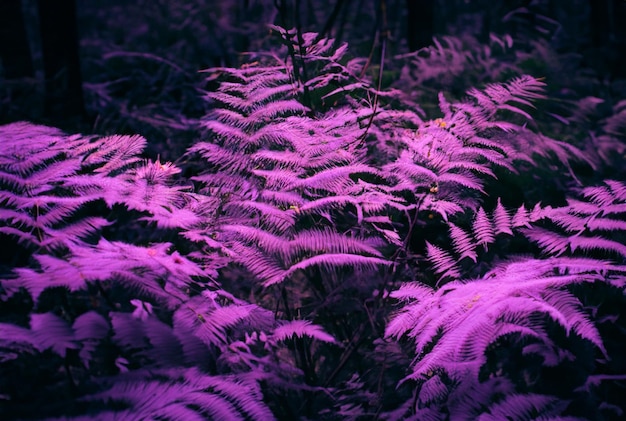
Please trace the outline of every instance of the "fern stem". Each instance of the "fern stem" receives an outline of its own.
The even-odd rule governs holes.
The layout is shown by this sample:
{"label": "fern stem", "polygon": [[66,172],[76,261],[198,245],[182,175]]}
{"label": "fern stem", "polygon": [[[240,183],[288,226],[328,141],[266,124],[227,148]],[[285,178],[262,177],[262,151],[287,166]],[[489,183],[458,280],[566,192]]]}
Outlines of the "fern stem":
{"label": "fern stem", "polygon": [[331,30],[343,6],[344,0],[337,0],[337,1],[322,30],[318,35],[315,41],[316,43],[322,40]]}
{"label": "fern stem", "polygon": [[379,403],[374,416],[374,421],[378,420],[381,412],[383,408],[383,401],[382,397],[384,374],[386,369],[387,363],[387,356],[386,353],[383,357],[382,365],[377,381],[377,394]]}
{"label": "fern stem", "polygon": [[78,392],[78,389],[70,369],[69,361],[68,363],[67,358],[69,357],[65,356],[63,364],[65,373],[66,373],[69,383],[70,392],[72,396],[77,396]]}
{"label": "fern stem", "polygon": [[292,320],[290,308],[289,310],[289,300],[285,286],[282,286],[281,291],[281,297],[283,301],[285,314],[287,320]]}
{"label": "fern stem", "polygon": [[[40,244],[43,240],[43,232],[41,228],[37,226],[35,229],[36,231],[37,238]],[[35,206],[35,210],[34,221],[37,222],[39,218],[40,214],[40,209],[38,204],[36,202]]]}
{"label": "fern stem", "polygon": [[[295,0],[294,13],[294,18],[296,29],[296,35],[298,44],[298,48],[302,69],[301,75],[302,79],[301,81],[303,88],[303,101],[305,106],[312,109],[312,104],[309,91],[307,84],[308,79],[306,62],[304,58],[305,54],[303,46],[304,44],[304,40],[302,34],[302,28],[300,16],[300,0]],[[293,65],[295,70],[296,64],[294,61]]]}
{"label": "fern stem", "polygon": [[408,211],[405,211],[405,215],[409,224],[408,227],[407,234],[402,243],[402,246],[397,248],[390,258],[393,263],[389,268],[384,277],[381,287],[381,291],[385,291],[389,283],[392,282],[397,272],[396,271],[398,265],[397,260],[401,254],[407,255],[407,253],[411,238],[412,238],[414,229],[418,221],[421,205],[425,197],[422,195],[418,200],[415,207],[415,213],[411,219]]}
{"label": "fern stem", "polygon": [[[384,0],[381,0],[380,5],[382,27],[378,34],[381,44],[381,53],[377,85],[377,89],[374,95],[374,100],[372,106],[372,112],[367,125],[360,139],[362,141],[365,139],[373,123],[377,110],[379,98],[379,93],[382,87],[387,40],[389,36],[389,32],[387,24],[386,4]],[[367,65],[367,63],[362,72],[364,73]]]}
{"label": "fern stem", "polygon": [[286,10],[285,1],[283,0],[274,0],[274,5],[277,10],[278,10],[281,22],[281,26],[284,28],[288,28],[286,14]]}
{"label": "fern stem", "polygon": [[417,403],[419,394],[418,389],[414,389],[413,394],[414,392],[413,400],[411,406],[411,415],[416,415],[417,411]]}
{"label": "fern stem", "polygon": [[328,387],[350,359],[353,353],[356,352],[360,344],[363,339],[362,336],[365,331],[366,324],[361,323],[357,332],[353,336],[348,345],[342,354],[340,360],[338,364],[330,375],[326,380],[323,387]]}
{"label": "fern stem", "polygon": [[111,309],[115,309],[115,305],[113,302],[110,298],[107,292],[103,287],[101,284],[101,281],[97,280],[96,282],[95,280],[95,285],[107,304]]}
{"label": "fern stem", "polygon": [[302,369],[305,375],[305,382],[310,385],[316,385],[316,377],[313,369],[312,368],[311,359],[310,348],[306,346],[306,338],[295,338],[294,341],[294,345],[298,351],[300,357]]}
{"label": "fern stem", "polygon": [[377,42],[379,38],[379,32],[377,28],[374,32],[374,35],[371,49],[367,59],[358,77],[360,79],[362,79],[367,71],[373,59],[374,53],[378,42]]}

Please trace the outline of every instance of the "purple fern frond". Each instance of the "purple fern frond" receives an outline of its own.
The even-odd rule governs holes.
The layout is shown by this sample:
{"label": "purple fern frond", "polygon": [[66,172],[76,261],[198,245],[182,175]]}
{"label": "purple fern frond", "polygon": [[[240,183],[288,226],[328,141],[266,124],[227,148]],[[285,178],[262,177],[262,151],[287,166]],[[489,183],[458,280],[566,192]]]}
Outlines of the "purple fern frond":
{"label": "purple fern frond", "polygon": [[335,339],[330,335],[324,331],[322,327],[315,325],[308,321],[304,320],[293,320],[282,324],[276,328],[271,336],[271,340],[277,342],[285,341],[294,337],[308,337],[322,342],[335,343]]}
{"label": "purple fern frond", "polygon": [[[545,319],[530,316],[534,314],[543,314],[562,326],[568,335],[576,334],[593,344],[606,356],[606,351],[597,329],[583,310],[581,303],[569,292],[563,288],[569,285],[587,282],[604,281],[606,271],[614,271],[623,275],[623,268],[591,259],[570,259],[563,258],[543,261],[531,260],[508,264],[481,279],[467,282],[450,282],[437,291],[419,284],[406,284],[391,295],[404,301],[403,307],[387,325],[386,336],[400,337],[405,335],[414,340],[416,359],[412,373],[406,378],[422,382],[428,381],[437,370],[444,370],[452,379],[463,378],[463,382],[477,382],[480,367],[486,362],[485,350],[505,334],[516,333],[546,344],[546,348],[536,348],[535,352],[544,357],[547,364],[552,364],[554,357],[551,350],[555,345],[549,337],[545,325]],[[432,400],[429,390],[435,390],[427,388],[423,399]]]}

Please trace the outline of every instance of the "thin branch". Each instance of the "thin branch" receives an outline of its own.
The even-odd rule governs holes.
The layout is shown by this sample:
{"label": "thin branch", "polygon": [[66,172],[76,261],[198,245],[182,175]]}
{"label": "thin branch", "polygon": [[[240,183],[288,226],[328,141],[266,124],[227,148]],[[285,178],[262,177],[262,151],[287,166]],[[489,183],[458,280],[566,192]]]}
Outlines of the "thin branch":
{"label": "thin branch", "polygon": [[[379,97],[379,93],[381,92],[384,69],[387,41],[389,37],[389,32],[387,20],[386,4],[385,0],[380,0],[380,7],[382,27],[379,33],[381,45],[381,55],[378,75],[377,88],[374,98],[372,109],[372,113],[367,125],[361,137],[361,141],[365,139],[374,120],[377,110]],[[362,74],[364,73],[367,65],[365,65]]]}

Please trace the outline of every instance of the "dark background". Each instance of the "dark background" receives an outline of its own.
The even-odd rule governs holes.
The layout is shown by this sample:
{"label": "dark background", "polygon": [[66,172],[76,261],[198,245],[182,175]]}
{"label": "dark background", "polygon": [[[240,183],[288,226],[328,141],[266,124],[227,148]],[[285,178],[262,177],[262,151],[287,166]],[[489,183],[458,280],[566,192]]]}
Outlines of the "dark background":
{"label": "dark background", "polygon": [[[506,75],[493,69],[471,70],[410,87],[394,85],[403,69],[394,59],[433,45],[433,37],[475,37],[479,42],[470,45],[488,45],[491,34],[510,34],[515,42],[516,58],[509,58],[533,76],[545,78],[549,97],[555,101],[542,103],[537,112],[543,133],[583,148],[590,144],[586,136],[594,130],[596,121],[577,123],[575,109],[562,114],[561,104],[578,106],[586,96],[606,100],[597,117],[598,121],[610,114],[613,106],[626,97],[626,2],[618,0],[467,1],[463,0],[193,0],[82,1],[62,0],[1,0],[0,5],[0,124],[25,120],[86,134],[141,134],[150,141],[145,155],[167,161],[177,161],[191,144],[201,139],[199,124],[212,105],[202,94],[217,87],[201,70],[213,67],[236,67],[251,60],[247,52],[272,51],[278,43],[267,28],[268,23],[335,38],[338,42],[349,42],[351,56],[370,60],[368,79],[385,87],[419,91],[414,101],[428,113],[439,113],[437,90],[458,98],[473,86],[479,88]],[[524,202],[563,205],[566,192],[552,167],[534,169],[525,176],[501,174],[486,190],[491,194],[484,205],[493,208],[500,197],[507,206]],[[400,361],[388,375],[391,380],[385,394],[390,408],[404,398],[395,386],[408,362]],[[426,223],[410,246],[421,252],[425,239],[436,239],[444,227],[435,221]],[[592,186],[605,178],[624,179],[622,175],[583,172],[588,168],[572,168],[576,175]],[[361,313],[362,320],[350,314],[349,321],[363,325],[362,349],[379,333],[369,330],[369,320]],[[569,388],[558,371],[550,376],[550,384]],[[548,112],[572,117],[569,127],[548,116]],[[354,357],[349,364],[371,367],[371,359]],[[609,307],[617,313],[623,302],[616,299]],[[617,349],[623,348],[620,333],[612,345]],[[238,273],[230,272],[223,277],[234,280]],[[141,236],[159,235],[142,229]],[[347,301],[341,301],[337,311],[342,310]],[[386,46],[386,54],[381,54],[381,44]],[[9,257],[14,249],[1,253]],[[380,318],[386,310],[377,309]],[[332,313],[324,316],[334,322]],[[381,57],[386,65],[382,72]]]}
{"label": "dark background", "polygon": [[195,119],[206,112],[197,90],[204,87],[202,69],[218,66],[237,66],[244,52],[261,50],[268,43],[266,24],[294,27],[349,42],[353,55],[369,56],[381,35],[387,36],[390,55],[414,51],[432,44],[433,36],[471,34],[486,42],[490,33],[509,33],[521,40],[524,34],[542,27],[561,52],[573,52],[580,56],[579,66],[590,69],[600,81],[626,77],[626,24],[626,2],[619,0],[533,1],[523,0],[489,1],[397,0],[393,1],[321,0],[237,0],[147,1],[3,0],[0,6],[0,123],[27,120],[85,133],[140,133],[164,147],[153,146],[154,152],[174,155],[188,141]]}

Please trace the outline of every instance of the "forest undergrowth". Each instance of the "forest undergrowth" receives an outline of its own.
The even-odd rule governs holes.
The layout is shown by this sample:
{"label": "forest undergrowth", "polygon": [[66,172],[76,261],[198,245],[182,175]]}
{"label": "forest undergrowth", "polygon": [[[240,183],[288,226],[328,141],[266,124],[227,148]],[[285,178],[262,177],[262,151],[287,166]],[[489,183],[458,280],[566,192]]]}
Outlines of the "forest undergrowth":
{"label": "forest undergrowth", "polygon": [[[158,64],[172,84],[163,86],[169,108],[150,129],[166,131],[168,140],[150,146],[150,134],[75,134],[23,121],[0,126],[0,239],[5,245],[0,270],[0,413],[7,419],[85,420],[89,419],[396,420],[617,420],[624,417],[626,377],[624,308],[626,279],[626,98],[619,81],[604,82],[558,45],[551,20],[518,23],[516,34],[491,33],[485,40],[466,33],[435,38],[432,45],[411,54],[395,52],[385,31],[379,31],[370,55],[355,55],[347,43],[327,35],[273,24],[257,50],[241,56],[241,63],[222,63],[203,72],[203,93],[187,101],[198,86],[174,92],[185,72],[173,60]],[[128,130],[152,102],[102,113]],[[86,86],[92,100],[113,105],[109,81]],[[111,53],[109,60],[152,59]],[[115,113],[127,113],[126,124]]]}

